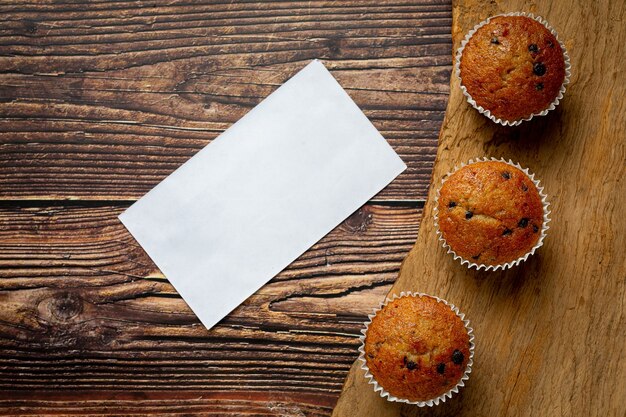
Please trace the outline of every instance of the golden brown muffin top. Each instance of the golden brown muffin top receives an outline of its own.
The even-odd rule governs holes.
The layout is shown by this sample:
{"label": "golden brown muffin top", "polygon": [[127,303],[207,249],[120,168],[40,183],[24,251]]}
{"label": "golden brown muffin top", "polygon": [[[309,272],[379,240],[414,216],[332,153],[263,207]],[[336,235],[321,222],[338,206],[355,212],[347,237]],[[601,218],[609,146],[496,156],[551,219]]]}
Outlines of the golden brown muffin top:
{"label": "golden brown muffin top", "polygon": [[390,302],[376,314],[368,328],[365,341],[365,356],[368,367],[378,384],[394,396],[412,401],[426,401],[440,396],[455,386],[464,374],[470,355],[470,345],[469,336],[462,320],[445,304],[429,296],[405,296]]}
{"label": "golden brown muffin top", "polygon": [[533,19],[523,16],[500,16],[491,19],[490,22],[478,29],[469,40],[462,53],[460,64],[462,83],[478,105],[491,112],[495,117],[512,122],[523,119],[547,109],[558,95],[565,78],[565,63],[562,49],[557,39],[545,26]]}
{"label": "golden brown muffin top", "polygon": [[543,223],[543,205],[538,190],[528,176],[518,169],[503,162],[490,161],[470,164],[458,170],[447,178],[441,188],[438,203],[439,228],[444,239],[456,254],[476,264],[498,265],[513,261],[529,252],[538,241]]}

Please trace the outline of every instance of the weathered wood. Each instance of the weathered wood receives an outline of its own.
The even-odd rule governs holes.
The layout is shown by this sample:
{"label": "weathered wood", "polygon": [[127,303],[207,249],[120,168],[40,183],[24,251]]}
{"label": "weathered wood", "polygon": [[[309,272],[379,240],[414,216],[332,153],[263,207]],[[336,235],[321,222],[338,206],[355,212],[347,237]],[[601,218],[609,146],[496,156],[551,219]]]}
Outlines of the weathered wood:
{"label": "weathered wood", "polygon": [[[114,392],[88,391],[60,393],[16,391],[0,394],[0,410],[16,415],[96,415],[100,416],[145,415],[176,416],[184,415],[203,416],[222,416],[226,415],[247,416],[271,416],[300,417],[305,416],[318,417],[327,416],[331,412],[334,401],[327,396],[316,394],[299,394],[262,391],[251,391],[243,393],[235,391],[179,391],[170,391]],[[7,402],[1,398],[10,396],[11,400]]]}
{"label": "weathered wood", "polygon": [[[449,88],[451,0],[400,0],[388,3],[365,1],[248,2],[107,0],[94,2],[45,0],[35,2],[5,1],[0,4],[0,360],[0,413],[40,415],[110,414],[328,416],[354,355],[359,325],[395,279],[400,262],[414,241],[435,155],[437,139]],[[320,58],[405,161],[409,169],[375,199],[387,205],[366,205],[208,333],[117,220],[117,215],[242,116],[313,58]]]}
{"label": "weathered wood", "polygon": [[78,204],[74,206],[0,207],[0,379],[0,411],[14,395],[4,390],[99,389],[149,390],[154,389],[222,391],[226,390],[253,391],[275,390],[279,396],[286,392],[324,394],[319,401],[327,405],[334,398],[353,359],[359,329],[366,315],[386,292],[396,276],[401,260],[416,238],[420,209],[414,208],[367,205],[350,217],[210,331],[206,330],[117,219],[125,207]]}
{"label": "weathered wood", "polygon": [[[623,363],[626,340],[624,305],[626,259],[623,254],[626,225],[621,209],[626,205],[624,178],[626,163],[626,114],[623,75],[626,70],[626,60],[621,50],[626,27],[621,20],[625,11],[623,2],[547,2],[535,4],[521,0],[498,3],[482,0],[454,0],[453,38],[455,47],[470,28],[490,15],[511,11],[526,10],[547,18],[564,40],[571,57],[573,78],[561,106],[548,116],[512,129],[497,126],[469,106],[459,89],[458,78],[452,77],[450,98],[443,126],[433,178],[418,241],[401,267],[399,278],[390,292],[413,290],[438,295],[461,307],[471,321],[477,337],[475,363],[467,386],[448,403],[429,410],[387,402],[371,389],[356,363],[352,368],[333,416],[576,416],[623,416],[626,397],[626,368]],[[480,155],[511,158],[537,174],[550,198],[553,220],[544,246],[527,263],[506,272],[470,271],[445,253],[437,239],[432,218],[435,192],[443,176],[457,164]]]}
{"label": "weathered wood", "polygon": [[0,5],[0,169],[0,200],[46,199],[131,200],[139,198],[264,98],[313,58],[320,58],[405,161],[409,168],[376,198],[387,200],[424,200],[435,154],[437,137],[447,96],[450,67],[450,0],[422,0],[380,4],[369,2],[272,2],[188,4],[184,2],[145,3],[109,1],[88,4],[37,2],[33,4],[7,3]]}

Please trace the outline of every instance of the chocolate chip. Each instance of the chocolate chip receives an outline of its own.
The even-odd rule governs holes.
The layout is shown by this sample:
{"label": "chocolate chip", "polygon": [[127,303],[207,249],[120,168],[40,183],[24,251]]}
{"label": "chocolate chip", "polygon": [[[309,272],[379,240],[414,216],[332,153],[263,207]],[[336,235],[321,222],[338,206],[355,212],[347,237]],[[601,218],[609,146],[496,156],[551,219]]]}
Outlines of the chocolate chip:
{"label": "chocolate chip", "polygon": [[464,360],[464,356],[462,352],[458,350],[455,350],[452,355],[452,359],[453,363],[458,365],[462,364]]}
{"label": "chocolate chip", "polygon": [[524,192],[527,192],[528,190],[528,186],[527,188],[526,184],[522,183],[521,187]]}
{"label": "chocolate chip", "polygon": [[471,257],[473,258],[471,259],[478,260],[481,254],[479,254]]}
{"label": "chocolate chip", "polygon": [[504,179],[509,180],[511,177],[510,173],[507,171],[503,171],[501,174],[501,175]]}
{"label": "chocolate chip", "polygon": [[527,218],[522,218],[518,223],[518,227],[524,228],[528,225],[529,219]]}
{"label": "chocolate chip", "polygon": [[473,217],[473,213],[470,211],[466,211],[465,216],[466,219],[471,219]]}
{"label": "chocolate chip", "polygon": [[535,44],[530,44],[528,48],[530,52],[535,53],[539,52],[538,51],[538,46]]}
{"label": "chocolate chip", "polygon": [[543,76],[546,72],[546,68],[544,64],[540,62],[536,62],[538,63],[534,63],[533,68],[533,73],[538,76]]}
{"label": "chocolate chip", "polygon": [[456,207],[457,203],[453,201],[451,201],[448,206],[449,208],[453,208]]}
{"label": "chocolate chip", "polygon": [[503,231],[502,235],[504,236],[508,236],[512,234],[512,230],[507,228]]}
{"label": "chocolate chip", "polygon": [[403,362],[406,367],[410,370],[412,370],[416,368],[417,366],[418,365],[414,362],[410,360],[405,356],[403,359]]}
{"label": "chocolate chip", "polygon": [[498,45],[500,43],[498,39],[494,37],[494,38],[491,39],[491,44],[493,44]]}
{"label": "chocolate chip", "polygon": [[536,233],[540,230],[539,229],[538,226],[534,225],[533,226],[533,232]]}
{"label": "chocolate chip", "polygon": [[543,83],[537,83],[535,87],[537,91],[539,91],[543,90],[544,86]]}
{"label": "chocolate chip", "polygon": [[437,372],[440,374],[444,374],[445,370],[445,364],[443,363],[439,363],[437,366]]}

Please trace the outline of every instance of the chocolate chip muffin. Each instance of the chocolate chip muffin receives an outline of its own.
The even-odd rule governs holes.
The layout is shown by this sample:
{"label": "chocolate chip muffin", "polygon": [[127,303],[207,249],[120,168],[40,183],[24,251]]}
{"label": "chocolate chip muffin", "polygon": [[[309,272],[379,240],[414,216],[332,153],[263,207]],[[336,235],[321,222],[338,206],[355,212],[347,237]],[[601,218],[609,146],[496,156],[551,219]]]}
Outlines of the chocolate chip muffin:
{"label": "chocolate chip muffin", "polygon": [[432,400],[448,392],[458,384],[464,376],[470,360],[471,346],[470,336],[463,320],[445,303],[427,295],[409,294],[391,301],[378,311],[371,321],[366,332],[363,352],[367,367],[377,383],[390,394],[404,400],[413,401],[425,401]]}
{"label": "chocolate chip muffin", "polygon": [[558,40],[545,25],[532,18],[524,16],[497,16],[490,19],[488,23],[478,28],[465,45],[459,63],[461,83],[477,105],[490,112],[492,116],[505,121],[512,122],[524,120],[549,108],[561,92],[566,76],[566,63],[563,50]]}
{"label": "chocolate chip muffin", "polygon": [[539,191],[532,180],[518,168],[501,161],[486,161],[473,163],[463,167],[452,174],[446,179],[440,190],[437,205],[438,227],[444,240],[456,254],[473,263],[487,265],[502,265],[516,260],[532,250],[539,240],[544,220],[543,203]]}

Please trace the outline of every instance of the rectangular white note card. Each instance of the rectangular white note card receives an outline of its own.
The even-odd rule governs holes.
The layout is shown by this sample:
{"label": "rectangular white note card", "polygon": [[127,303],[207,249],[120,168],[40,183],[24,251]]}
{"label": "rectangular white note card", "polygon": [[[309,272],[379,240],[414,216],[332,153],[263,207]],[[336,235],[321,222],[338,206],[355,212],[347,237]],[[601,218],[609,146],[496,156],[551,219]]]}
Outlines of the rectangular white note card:
{"label": "rectangular white note card", "polygon": [[313,61],[124,212],[119,218],[207,328],[211,328],[220,320],[392,181],[407,167],[320,61]]}

